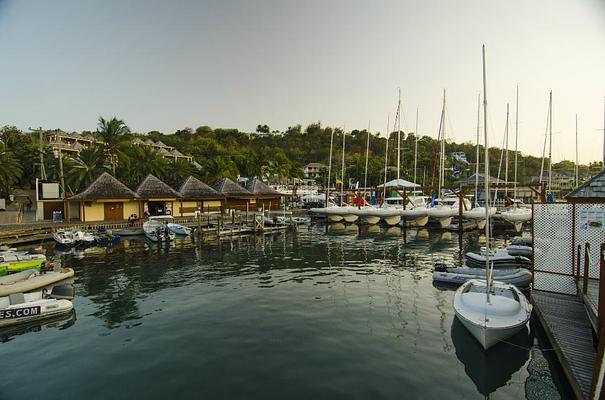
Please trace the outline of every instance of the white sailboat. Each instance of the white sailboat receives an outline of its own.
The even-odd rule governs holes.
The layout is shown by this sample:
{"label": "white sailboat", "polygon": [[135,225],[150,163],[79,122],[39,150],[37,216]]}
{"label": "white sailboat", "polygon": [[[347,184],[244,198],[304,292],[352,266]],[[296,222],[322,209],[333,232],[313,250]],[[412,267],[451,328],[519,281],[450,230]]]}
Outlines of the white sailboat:
{"label": "white sailboat", "polygon": [[448,227],[451,223],[454,216],[458,214],[458,208],[443,199],[442,195],[442,191],[444,184],[445,154],[445,112],[446,102],[445,89],[444,91],[443,104],[440,122],[439,133],[440,146],[439,173],[438,198],[433,206],[427,210],[427,215],[431,218],[437,220],[442,228]]}
{"label": "white sailboat", "polygon": [[517,232],[521,231],[524,222],[530,221],[532,217],[532,213],[531,209],[518,207],[517,196],[517,182],[518,160],[518,87],[517,85],[516,100],[515,131],[515,149],[514,182],[513,196],[514,202],[513,206],[501,213],[502,218],[512,224]]}
{"label": "white sailboat", "polygon": [[[399,207],[391,202],[392,197],[387,197],[387,176],[388,154],[389,128],[389,125],[387,122],[387,137],[385,153],[385,170],[383,192],[383,201],[377,213],[387,225],[392,226],[399,224],[401,220],[401,216],[399,212]],[[401,108],[401,91],[399,88],[399,94],[398,105],[394,125],[394,129],[398,130],[397,139],[398,143],[397,148],[397,182],[396,189],[398,186],[400,171],[400,129],[399,125]]]}
{"label": "white sailboat", "polygon": [[[499,342],[508,338],[525,328],[531,314],[531,306],[523,294],[513,285],[495,281],[493,279],[490,257],[489,241],[490,235],[489,213],[486,209],[486,223],[485,227],[486,241],[486,280],[472,279],[463,284],[456,292],[454,298],[454,308],[456,316],[470,333],[474,336],[484,349],[488,349]],[[485,184],[486,200],[489,200],[489,159],[487,137],[487,107],[485,61],[485,46],[483,46],[484,133],[485,139]]]}
{"label": "white sailboat", "polygon": [[374,225],[379,223],[381,219],[380,215],[377,212],[378,209],[375,207],[366,203],[367,175],[368,171],[369,153],[370,131],[370,123],[369,121],[366,143],[366,157],[365,162],[364,183],[363,190],[362,201],[360,201],[358,211],[357,209],[357,214],[360,218],[362,223],[370,225]]}
{"label": "white sailboat", "polygon": [[[486,209],[484,206],[480,206],[478,200],[479,173],[480,157],[479,141],[480,137],[480,110],[481,102],[479,93],[478,98],[477,129],[476,136],[476,159],[475,182],[474,204],[472,209],[463,211],[464,218],[476,221],[478,228],[483,229],[485,225],[486,221],[485,217],[486,213]],[[492,217],[496,212],[496,207],[490,207],[487,211]]]}
{"label": "white sailboat", "polygon": [[313,208],[309,211],[313,215],[325,217],[331,222],[340,222],[344,219],[340,213],[340,207],[334,203],[330,199],[331,170],[332,163],[333,145],[334,133],[333,129],[331,133],[330,148],[329,159],[328,178],[326,188],[326,196],[325,198],[326,202],[325,207]]}

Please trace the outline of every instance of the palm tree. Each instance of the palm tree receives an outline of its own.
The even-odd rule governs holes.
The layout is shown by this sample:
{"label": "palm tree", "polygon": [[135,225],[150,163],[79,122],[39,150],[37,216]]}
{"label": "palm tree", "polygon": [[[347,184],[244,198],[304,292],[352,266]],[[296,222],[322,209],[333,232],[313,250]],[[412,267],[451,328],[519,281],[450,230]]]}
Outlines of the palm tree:
{"label": "palm tree", "polygon": [[[92,147],[82,150],[79,155],[66,170],[67,185],[76,192],[88,186],[99,176],[104,172],[105,168],[104,164],[105,160],[103,147],[93,146]],[[68,160],[67,157],[64,162]]]}
{"label": "palm tree", "polygon": [[3,197],[9,197],[9,191],[22,175],[22,168],[12,154],[4,144],[4,143],[0,141],[0,164],[3,168],[0,168],[0,188],[1,188]]}
{"label": "palm tree", "polygon": [[99,117],[97,132],[97,136],[104,142],[103,145],[105,152],[109,159],[113,174],[115,177],[115,173],[118,155],[120,155],[123,144],[125,141],[125,135],[129,134],[130,130],[124,122],[114,117],[109,120],[105,120],[103,117]]}

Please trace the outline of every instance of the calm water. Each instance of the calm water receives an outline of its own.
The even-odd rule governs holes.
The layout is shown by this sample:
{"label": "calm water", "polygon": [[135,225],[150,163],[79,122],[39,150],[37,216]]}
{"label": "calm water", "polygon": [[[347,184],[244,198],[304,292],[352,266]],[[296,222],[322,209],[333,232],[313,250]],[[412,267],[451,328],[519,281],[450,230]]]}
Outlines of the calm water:
{"label": "calm water", "polygon": [[65,254],[48,249],[57,262],[76,270],[76,317],[11,336],[5,332],[0,348],[0,358],[5,361],[0,382],[0,397],[15,399],[49,398],[54,399],[132,398],[319,399],[482,398],[488,394],[497,399],[525,398],[536,399],[567,397],[570,392],[539,327],[532,325],[532,334],[520,334],[486,354],[455,319],[452,308],[453,290],[433,287],[430,270],[434,261],[460,261],[460,242],[465,249],[479,247],[477,235],[464,236],[423,230],[358,232],[353,228],[327,231],[324,226],[302,227],[298,232],[261,237],[244,237],[196,246],[188,240],[178,241],[171,247],[153,249],[142,239],[126,241],[118,247]]}

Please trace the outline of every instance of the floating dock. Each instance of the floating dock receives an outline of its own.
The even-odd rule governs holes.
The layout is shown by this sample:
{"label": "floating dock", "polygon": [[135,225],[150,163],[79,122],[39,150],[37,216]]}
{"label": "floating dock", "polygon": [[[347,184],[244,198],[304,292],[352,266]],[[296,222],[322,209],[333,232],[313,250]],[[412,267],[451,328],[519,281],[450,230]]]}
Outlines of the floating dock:
{"label": "floating dock", "polygon": [[555,351],[570,384],[577,398],[590,398],[596,354],[592,338],[592,327],[582,300],[579,296],[572,296],[536,290],[532,290],[531,299],[535,311]]}

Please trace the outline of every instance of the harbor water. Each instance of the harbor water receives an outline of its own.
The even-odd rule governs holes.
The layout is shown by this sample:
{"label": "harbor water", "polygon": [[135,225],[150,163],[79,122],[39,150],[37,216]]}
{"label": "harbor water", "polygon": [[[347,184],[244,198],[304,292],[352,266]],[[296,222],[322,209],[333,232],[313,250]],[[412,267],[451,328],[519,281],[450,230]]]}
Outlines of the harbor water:
{"label": "harbor water", "polygon": [[463,252],[480,248],[479,233],[463,234],[425,230],[334,225],[303,226],[296,232],[230,238],[196,244],[188,238],[160,248],[140,238],[128,239],[117,246],[60,252],[48,243],[48,255],[56,264],[75,268],[75,314],[46,324],[0,333],[0,358],[5,361],[0,386],[0,398],[19,399],[132,399],[200,398],[217,399],[479,399],[488,396],[495,399],[547,399],[573,396],[537,321],[532,319],[530,332],[520,334],[486,352],[455,319],[452,307],[453,288],[432,285],[432,265],[436,262],[460,263]]}

